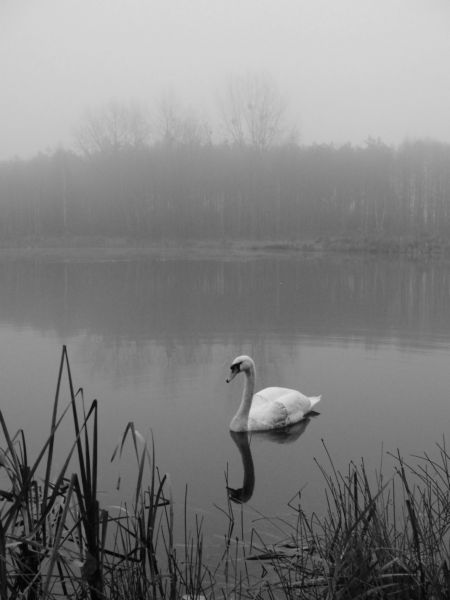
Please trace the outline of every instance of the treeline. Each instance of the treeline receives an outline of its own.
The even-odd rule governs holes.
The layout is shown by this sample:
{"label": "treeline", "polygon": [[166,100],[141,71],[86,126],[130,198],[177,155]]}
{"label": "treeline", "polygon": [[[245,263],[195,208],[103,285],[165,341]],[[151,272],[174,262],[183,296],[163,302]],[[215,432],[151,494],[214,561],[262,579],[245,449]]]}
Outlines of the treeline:
{"label": "treeline", "polygon": [[81,155],[63,149],[27,160],[16,159],[0,163],[0,241],[6,244],[18,239],[40,240],[51,237],[78,236],[118,237],[149,242],[221,239],[233,240],[299,240],[316,236],[442,236],[450,236],[450,146],[432,141],[407,142],[398,147],[390,147],[377,140],[369,140],[364,147],[323,145],[305,146],[287,143],[262,150],[251,146],[226,144],[161,142],[121,147],[114,150]]}

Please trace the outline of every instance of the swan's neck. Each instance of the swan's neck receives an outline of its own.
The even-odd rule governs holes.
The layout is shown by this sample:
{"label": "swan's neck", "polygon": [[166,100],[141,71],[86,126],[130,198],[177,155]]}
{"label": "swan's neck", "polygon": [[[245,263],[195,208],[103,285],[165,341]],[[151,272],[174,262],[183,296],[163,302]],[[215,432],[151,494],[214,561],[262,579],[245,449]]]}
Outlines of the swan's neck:
{"label": "swan's neck", "polygon": [[255,371],[253,367],[245,372],[245,382],[241,402],[238,410],[232,420],[230,426],[233,431],[246,431],[248,426],[248,419],[254,393],[255,379]]}
{"label": "swan's neck", "polygon": [[242,488],[235,489],[229,488],[232,493],[232,499],[233,499],[239,502],[247,502],[252,496],[255,484],[255,477],[254,466],[249,441],[249,433],[247,432],[231,432],[232,437],[238,447],[241,457],[244,471],[243,484]]}
{"label": "swan's neck", "polygon": [[250,499],[253,493],[255,482],[255,477],[254,466],[248,438],[249,434],[248,432],[245,432],[246,439],[245,440],[246,444],[238,446],[240,451],[244,470],[244,474],[242,492],[242,500],[246,501]]}

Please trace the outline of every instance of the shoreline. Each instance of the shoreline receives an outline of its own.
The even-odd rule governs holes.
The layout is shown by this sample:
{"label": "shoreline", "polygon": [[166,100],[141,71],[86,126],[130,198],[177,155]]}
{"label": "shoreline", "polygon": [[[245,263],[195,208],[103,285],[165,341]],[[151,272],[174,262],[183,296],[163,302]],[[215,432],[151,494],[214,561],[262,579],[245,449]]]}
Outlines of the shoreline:
{"label": "shoreline", "polygon": [[450,256],[450,241],[438,238],[369,238],[351,237],[321,238],[292,241],[275,240],[257,241],[246,240],[216,241],[166,241],[155,243],[118,238],[68,237],[26,240],[0,245],[0,259],[11,258],[17,259],[24,258],[73,260],[124,260],[149,257],[172,258],[208,258],[212,259],[255,258],[260,256],[335,255],[405,257],[412,259],[438,259]]}

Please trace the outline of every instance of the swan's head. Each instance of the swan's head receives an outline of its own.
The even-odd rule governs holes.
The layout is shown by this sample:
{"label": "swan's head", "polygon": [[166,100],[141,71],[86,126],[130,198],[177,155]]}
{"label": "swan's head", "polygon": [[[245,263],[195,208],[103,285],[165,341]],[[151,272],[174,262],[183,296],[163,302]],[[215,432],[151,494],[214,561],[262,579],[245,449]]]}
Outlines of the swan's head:
{"label": "swan's head", "polygon": [[249,372],[253,369],[254,371],[254,362],[251,357],[246,355],[237,356],[233,361],[230,366],[230,374],[226,381],[229,382],[240,372]]}

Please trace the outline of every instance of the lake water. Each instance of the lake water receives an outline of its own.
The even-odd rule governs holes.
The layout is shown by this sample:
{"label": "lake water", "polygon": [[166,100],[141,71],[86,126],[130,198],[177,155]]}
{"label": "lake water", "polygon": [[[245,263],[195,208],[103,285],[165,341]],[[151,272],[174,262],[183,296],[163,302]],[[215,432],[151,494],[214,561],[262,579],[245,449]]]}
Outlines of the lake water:
{"label": "lake water", "polygon": [[[189,512],[203,515],[205,531],[211,539],[224,533],[228,522],[218,507],[226,506],[226,477],[231,488],[243,487],[244,459],[249,477],[249,456],[253,464],[254,484],[248,476],[244,493],[248,519],[289,513],[288,502],[300,491],[305,510],[322,509],[325,485],[315,460],[327,466],[326,446],[337,468],[345,470],[349,461],[364,458],[369,470],[390,462],[386,454],[399,448],[404,456],[432,452],[450,425],[450,263],[443,261],[422,262],[372,257],[289,256],[285,255],[214,259],[158,256],[126,260],[0,260],[1,408],[11,430],[22,426],[33,450],[47,438],[61,348],[66,343],[76,386],[83,386],[87,399],[99,399],[101,482],[105,504],[118,501],[114,487],[119,467],[108,460],[128,421],[133,421],[143,436],[154,435],[157,463],[161,471],[169,473],[177,507],[182,507],[187,484]],[[236,355],[245,353],[254,357],[257,368],[257,387],[276,385],[296,388],[310,395],[322,394],[318,415],[289,437],[253,435],[249,447],[244,439],[231,437],[228,427],[242,394],[243,376],[227,384],[228,366]]]}

